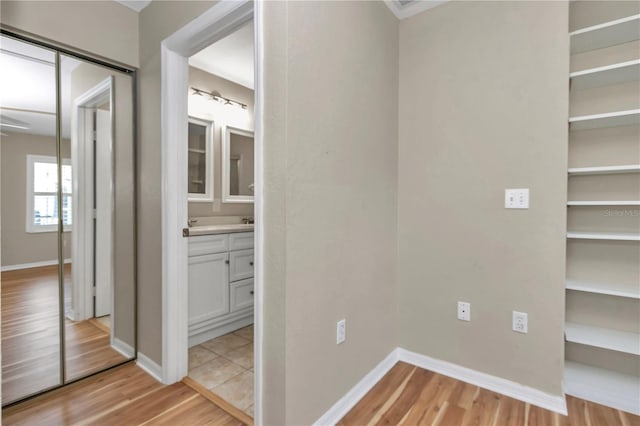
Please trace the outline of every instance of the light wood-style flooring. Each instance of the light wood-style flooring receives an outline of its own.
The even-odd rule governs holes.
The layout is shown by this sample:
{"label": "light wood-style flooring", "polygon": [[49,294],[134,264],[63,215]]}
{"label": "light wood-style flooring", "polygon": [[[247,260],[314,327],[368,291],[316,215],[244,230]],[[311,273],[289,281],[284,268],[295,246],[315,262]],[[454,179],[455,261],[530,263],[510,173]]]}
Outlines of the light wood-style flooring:
{"label": "light wood-style flooring", "polygon": [[398,362],[338,424],[339,426],[386,425],[424,425],[465,426],[469,425],[486,426],[502,425],[535,426],[640,426],[640,417],[568,396],[567,398],[568,416],[564,416],[484,389],[401,362]]}
{"label": "light wood-style flooring", "polygon": [[178,383],[167,386],[161,384],[133,364],[133,362],[77,382],[66,387],[2,410],[2,424],[6,426],[13,425],[66,425],[85,424],[126,426],[131,425],[218,425],[240,426],[244,424],[184,384]]}
{"label": "light wood-style flooring", "polygon": [[[3,272],[1,276],[2,370],[2,404],[7,403],[60,384],[61,380],[60,367],[59,302],[57,265]],[[111,348],[109,333],[98,327],[91,321],[83,321],[75,322],[67,320],[65,324],[66,360],[67,380],[75,379],[117,364],[127,359]],[[70,277],[70,265],[66,265],[66,277]]]}

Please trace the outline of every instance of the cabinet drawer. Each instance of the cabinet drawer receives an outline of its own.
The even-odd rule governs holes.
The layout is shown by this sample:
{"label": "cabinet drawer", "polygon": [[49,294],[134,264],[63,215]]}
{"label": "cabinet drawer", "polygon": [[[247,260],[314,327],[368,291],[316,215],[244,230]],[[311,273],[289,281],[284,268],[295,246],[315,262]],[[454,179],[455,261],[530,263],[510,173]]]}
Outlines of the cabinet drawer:
{"label": "cabinet drawer", "polygon": [[254,277],[254,250],[242,250],[229,253],[230,266],[229,271],[229,281],[232,282]]}
{"label": "cabinet drawer", "polygon": [[191,256],[218,253],[228,251],[228,234],[219,234],[217,235],[212,235],[189,237],[188,248],[188,255]]}
{"label": "cabinet drawer", "polygon": [[254,304],[254,279],[249,279],[236,282],[230,284],[231,292],[231,310],[232,312],[253,306]]}
{"label": "cabinet drawer", "polygon": [[247,232],[245,233],[235,233],[229,234],[229,250],[235,250],[254,249],[254,232]]}

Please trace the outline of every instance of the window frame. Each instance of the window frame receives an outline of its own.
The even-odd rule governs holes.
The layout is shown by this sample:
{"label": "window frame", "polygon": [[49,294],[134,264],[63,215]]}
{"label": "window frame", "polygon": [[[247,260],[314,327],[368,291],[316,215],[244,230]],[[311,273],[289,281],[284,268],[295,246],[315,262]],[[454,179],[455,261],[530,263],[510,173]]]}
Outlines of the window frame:
{"label": "window frame", "polygon": [[[27,165],[26,169],[27,175],[27,189],[25,223],[25,229],[27,233],[38,233],[57,232],[59,224],[49,225],[37,225],[33,223],[34,213],[34,197],[37,195],[49,195],[53,194],[57,197],[59,192],[34,192],[34,169],[35,163],[42,163],[57,164],[57,160],[56,156],[44,155],[39,155],[27,154]],[[63,232],[70,232],[72,228],[73,218],[71,224],[63,225]],[[71,163],[70,159],[63,159],[61,164],[71,167]],[[73,188],[71,193],[62,193],[63,197],[67,195],[71,197],[73,204]],[[58,185],[62,184],[58,181]]]}

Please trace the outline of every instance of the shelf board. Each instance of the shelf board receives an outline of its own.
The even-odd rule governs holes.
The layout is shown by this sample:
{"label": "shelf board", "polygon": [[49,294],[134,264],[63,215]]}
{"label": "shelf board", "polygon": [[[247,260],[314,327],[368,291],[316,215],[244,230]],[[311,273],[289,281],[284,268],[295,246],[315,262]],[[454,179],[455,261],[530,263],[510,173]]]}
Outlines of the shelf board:
{"label": "shelf board", "polygon": [[572,130],[584,130],[601,128],[627,126],[640,124],[640,109],[620,111],[614,112],[571,117],[569,118],[570,128]]}
{"label": "shelf board", "polygon": [[640,334],[636,333],[573,323],[568,321],[565,325],[565,331],[566,341],[571,342],[636,355],[640,355]]}
{"label": "shelf board", "polygon": [[636,299],[640,299],[640,285],[614,283],[594,282],[568,279],[566,281],[566,289],[570,290],[586,292],[607,295],[630,298]]}
{"label": "shelf board", "polygon": [[568,395],[594,402],[638,415],[640,415],[640,377],[627,375],[570,361],[565,361],[565,390]]}
{"label": "shelf board", "polygon": [[638,14],[600,24],[574,31],[569,34],[570,38],[571,54],[575,54],[608,47],[640,39],[640,14]]}
{"label": "shelf board", "polygon": [[598,67],[570,73],[571,85],[571,90],[587,89],[611,85],[640,80],[640,59]]}
{"label": "shelf board", "polygon": [[640,241],[640,234],[630,233],[619,233],[597,232],[567,232],[567,238],[572,239],[581,239],[604,240],[609,240],[632,241]]}
{"label": "shelf board", "polygon": [[188,151],[189,152],[191,153],[206,154],[206,151],[202,149],[189,148]]}
{"label": "shelf board", "polygon": [[640,201],[568,201],[567,204],[569,206],[640,206]]}
{"label": "shelf board", "polygon": [[610,166],[593,167],[571,168],[568,169],[568,175],[583,175],[606,174],[635,173],[640,173],[640,164],[634,164],[630,165]]}

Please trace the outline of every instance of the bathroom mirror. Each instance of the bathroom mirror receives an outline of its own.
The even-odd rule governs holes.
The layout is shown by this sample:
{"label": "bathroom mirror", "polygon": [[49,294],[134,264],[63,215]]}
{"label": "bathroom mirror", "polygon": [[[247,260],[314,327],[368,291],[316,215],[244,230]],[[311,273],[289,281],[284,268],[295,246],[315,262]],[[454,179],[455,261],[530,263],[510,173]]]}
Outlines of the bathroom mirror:
{"label": "bathroom mirror", "polygon": [[254,139],[253,132],[229,126],[223,128],[222,160],[223,168],[223,202],[230,203],[254,203]]}
{"label": "bathroom mirror", "polygon": [[213,164],[214,158],[213,135],[214,123],[210,121],[189,117],[188,126],[188,201],[193,202],[212,202],[214,197],[213,192]]}

